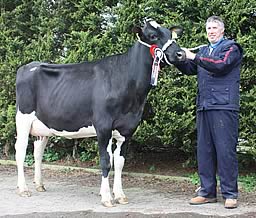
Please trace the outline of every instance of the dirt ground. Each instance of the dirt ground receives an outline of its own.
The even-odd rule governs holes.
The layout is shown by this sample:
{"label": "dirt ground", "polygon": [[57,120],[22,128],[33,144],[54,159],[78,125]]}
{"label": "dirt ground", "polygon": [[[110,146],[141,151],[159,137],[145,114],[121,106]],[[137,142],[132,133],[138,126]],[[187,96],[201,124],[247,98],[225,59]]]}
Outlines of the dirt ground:
{"label": "dirt ground", "polygon": [[[218,197],[218,203],[198,206],[192,206],[188,204],[189,199],[194,195],[197,187],[190,182],[185,176],[197,169],[184,169],[181,163],[168,163],[167,165],[160,162],[145,162],[142,160],[139,165],[131,163],[126,165],[125,169],[126,173],[123,176],[123,188],[129,200],[129,204],[125,205],[117,205],[113,208],[104,208],[100,203],[100,198],[98,195],[101,179],[98,169],[91,172],[80,168],[61,167],[56,168],[45,165],[43,170],[45,185],[48,192],[40,193],[36,192],[33,185],[33,168],[27,168],[25,173],[29,187],[32,192],[32,197],[28,198],[21,198],[15,193],[16,189],[17,175],[16,166],[0,164],[0,217],[16,217],[20,218],[24,217],[79,217],[173,217],[256,217],[256,192],[250,193],[245,192],[240,186],[239,208],[231,210],[224,209],[221,196]],[[113,185],[113,174],[110,177],[110,184]],[[67,162],[65,164],[72,164]]]}

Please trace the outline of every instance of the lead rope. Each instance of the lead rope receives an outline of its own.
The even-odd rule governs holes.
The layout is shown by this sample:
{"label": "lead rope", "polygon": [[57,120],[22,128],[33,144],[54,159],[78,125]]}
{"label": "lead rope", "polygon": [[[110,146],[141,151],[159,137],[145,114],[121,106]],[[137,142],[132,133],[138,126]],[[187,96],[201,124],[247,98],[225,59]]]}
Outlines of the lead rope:
{"label": "lead rope", "polygon": [[206,44],[201,45],[196,47],[190,48],[187,49],[190,51],[194,51],[199,49],[205,46],[209,46]]}

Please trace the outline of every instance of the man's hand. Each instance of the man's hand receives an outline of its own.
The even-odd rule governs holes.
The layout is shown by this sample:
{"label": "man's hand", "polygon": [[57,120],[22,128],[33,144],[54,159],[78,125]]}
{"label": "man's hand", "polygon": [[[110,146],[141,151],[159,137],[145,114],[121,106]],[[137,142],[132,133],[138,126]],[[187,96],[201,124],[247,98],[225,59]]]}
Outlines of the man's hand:
{"label": "man's hand", "polygon": [[183,51],[184,49],[186,56],[186,58],[189,59],[194,60],[196,55],[197,54],[193,53],[186,48],[182,48]]}

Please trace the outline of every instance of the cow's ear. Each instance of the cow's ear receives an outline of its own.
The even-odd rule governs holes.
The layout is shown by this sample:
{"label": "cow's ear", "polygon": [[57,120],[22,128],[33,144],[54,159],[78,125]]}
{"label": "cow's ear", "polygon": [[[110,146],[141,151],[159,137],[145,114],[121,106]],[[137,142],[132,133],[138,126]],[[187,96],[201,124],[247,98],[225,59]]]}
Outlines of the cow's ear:
{"label": "cow's ear", "polygon": [[182,36],[183,32],[183,28],[182,28],[178,26],[174,26],[170,28],[170,30],[172,34],[172,39],[176,39]]}
{"label": "cow's ear", "polygon": [[139,35],[142,31],[141,27],[137,26],[135,26],[132,28],[132,32],[135,33],[139,33]]}
{"label": "cow's ear", "polygon": [[132,32],[138,34],[141,38],[142,34],[142,28],[138,26],[134,26],[132,29]]}

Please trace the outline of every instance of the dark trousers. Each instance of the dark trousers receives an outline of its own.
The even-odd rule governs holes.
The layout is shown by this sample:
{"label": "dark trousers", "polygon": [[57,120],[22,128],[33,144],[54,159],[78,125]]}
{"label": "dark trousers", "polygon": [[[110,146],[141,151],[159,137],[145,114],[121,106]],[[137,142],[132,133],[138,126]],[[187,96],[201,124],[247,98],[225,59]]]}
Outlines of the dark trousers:
{"label": "dark trousers", "polygon": [[198,136],[197,150],[198,170],[201,183],[201,187],[198,193],[199,196],[208,197],[216,197],[216,187],[217,183],[216,178],[216,174],[219,175],[221,192],[224,199],[229,198],[238,198],[238,187],[237,183],[238,173],[238,165],[236,149],[238,138],[239,115],[237,111],[221,110],[210,110],[206,111],[197,111],[197,138]]}

